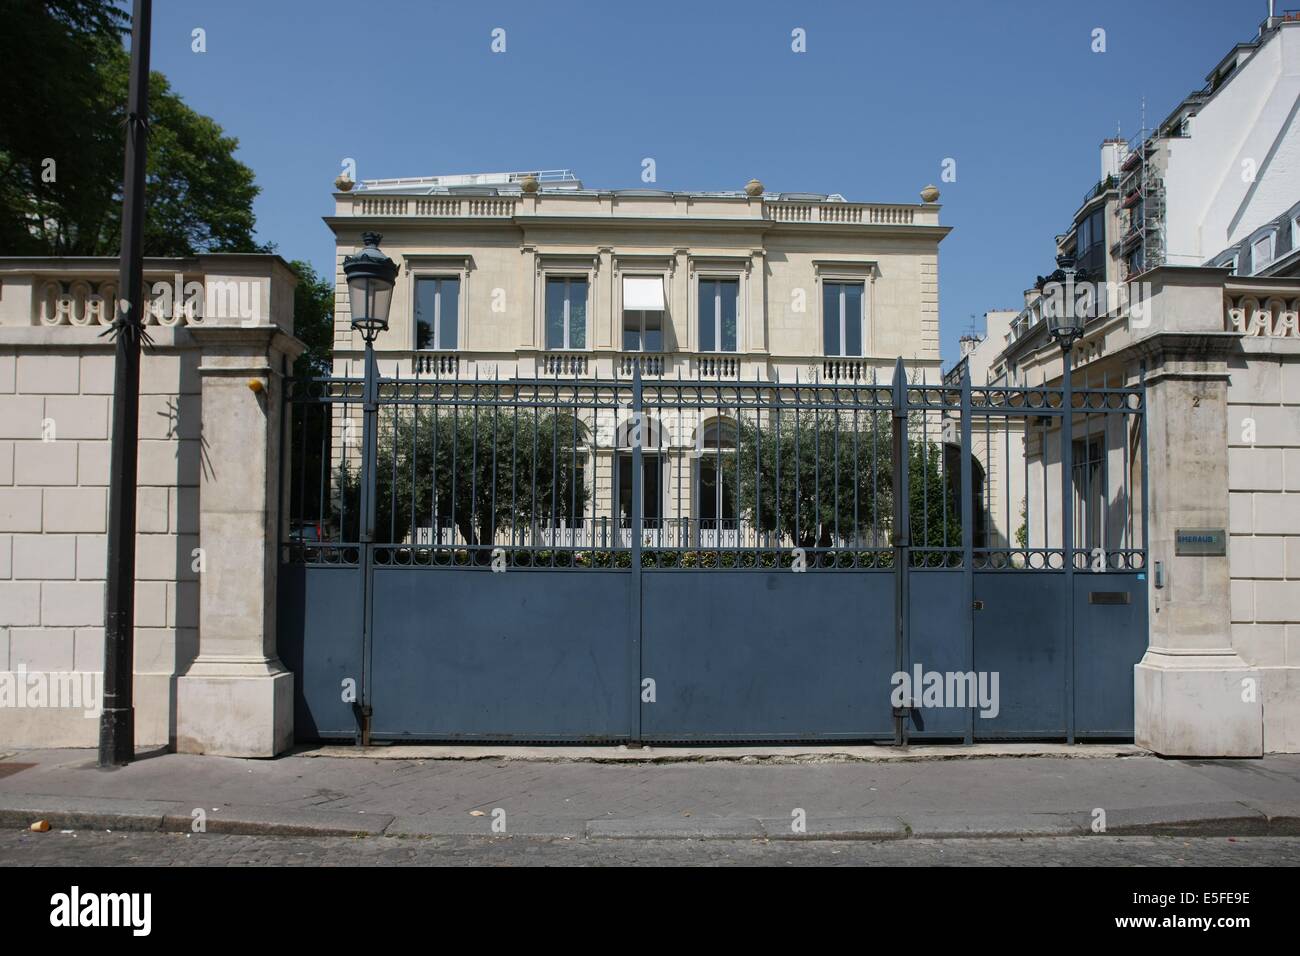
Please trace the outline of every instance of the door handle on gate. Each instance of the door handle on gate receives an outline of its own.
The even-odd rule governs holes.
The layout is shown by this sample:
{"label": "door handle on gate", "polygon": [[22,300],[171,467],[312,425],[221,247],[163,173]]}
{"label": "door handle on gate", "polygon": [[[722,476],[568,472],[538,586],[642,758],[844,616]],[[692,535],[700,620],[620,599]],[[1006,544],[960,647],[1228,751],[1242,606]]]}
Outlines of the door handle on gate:
{"label": "door handle on gate", "polygon": [[974,600],[972,606],[974,610],[978,611],[984,609],[984,602],[981,600]]}

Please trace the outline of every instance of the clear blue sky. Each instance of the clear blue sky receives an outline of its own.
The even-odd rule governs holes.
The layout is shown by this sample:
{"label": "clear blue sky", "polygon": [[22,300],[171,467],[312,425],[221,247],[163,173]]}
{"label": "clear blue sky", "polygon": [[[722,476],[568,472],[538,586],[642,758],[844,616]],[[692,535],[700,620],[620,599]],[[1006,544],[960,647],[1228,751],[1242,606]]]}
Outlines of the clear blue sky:
{"label": "clear blue sky", "polygon": [[[160,0],[154,4],[153,63],[193,107],[215,118],[241,144],[237,155],[254,170],[262,191],[256,205],[259,238],[331,275],[333,238],[322,222],[343,156],[356,158],[360,179],[535,168],[573,168],[588,187],[638,187],[643,157],[656,159],[659,189],[737,189],[755,175],[772,191],[840,192],[851,200],[915,202],[921,186],[934,181],[943,190],[941,220],[955,228],[939,252],[944,360],[951,362],[972,314],[1020,304],[1023,289],[1052,266],[1053,236],[1066,228],[1085,191],[1099,179],[1098,145],[1120,127],[1128,138],[1138,132],[1142,97],[1151,123],[1162,120],[1236,42],[1250,39],[1267,13],[1267,0],[994,0],[810,2],[714,1],[467,3],[340,0]],[[807,53],[791,52],[791,30],[807,30]],[[191,30],[206,29],[207,52],[191,52]],[[957,182],[941,182],[941,162],[956,158]],[[506,53],[490,52],[491,31],[506,30]],[[1106,30],[1106,53],[1091,52],[1092,30]]]}

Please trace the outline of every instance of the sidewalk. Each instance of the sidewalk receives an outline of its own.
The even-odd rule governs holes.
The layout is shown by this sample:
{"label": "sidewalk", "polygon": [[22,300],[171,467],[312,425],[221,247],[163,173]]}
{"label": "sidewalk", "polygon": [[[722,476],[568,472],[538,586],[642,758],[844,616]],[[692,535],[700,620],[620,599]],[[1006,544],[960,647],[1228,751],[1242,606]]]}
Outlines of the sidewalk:
{"label": "sidewalk", "polygon": [[[190,831],[195,809],[204,811],[207,832],[259,834],[430,836],[496,835],[585,838],[880,839],[1080,835],[1090,833],[1101,809],[1108,834],[1300,835],[1300,755],[1271,756],[1262,760],[1168,761],[1129,747],[1009,745],[971,748],[773,748],[627,751],[614,748],[451,748],[441,747],[313,748],[268,762],[173,754],[144,755],[128,768],[100,772],[90,750],[17,751],[0,754],[0,827],[23,828],[43,818],[54,828]],[[804,832],[791,824],[805,818]]]}

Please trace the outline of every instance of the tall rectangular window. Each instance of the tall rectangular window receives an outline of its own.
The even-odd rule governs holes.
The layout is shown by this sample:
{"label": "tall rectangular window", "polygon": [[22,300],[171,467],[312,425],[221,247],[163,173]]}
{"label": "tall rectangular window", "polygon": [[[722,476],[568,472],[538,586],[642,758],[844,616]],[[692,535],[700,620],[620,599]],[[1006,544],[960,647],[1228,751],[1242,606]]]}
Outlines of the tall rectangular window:
{"label": "tall rectangular window", "polygon": [[417,278],[415,288],[415,348],[421,350],[454,350],[458,348],[459,278],[453,277]]}
{"label": "tall rectangular window", "polygon": [[1101,438],[1075,439],[1072,444],[1074,499],[1074,544],[1076,548],[1091,550],[1104,545],[1102,537],[1102,520],[1105,508],[1107,492],[1105,487],[1104,462]]}
{"label": "tall rectangular window", "polygon": [[708,279],[700,278],[699,283],[699,349],[703,352],[737,352],[739,279]]}
{"label": "tall rectangular window", "polygon": [[863,356],[863,283],[823,282],[823,313],[825,354],[829,356]]}
{"label": "tall rectangular window", "polygon": [[583,349],[587,348],[586,325],[588,282],[584,278],[548,277],[546,281],[545,307],[546,335],[546,348],[556,350]]}

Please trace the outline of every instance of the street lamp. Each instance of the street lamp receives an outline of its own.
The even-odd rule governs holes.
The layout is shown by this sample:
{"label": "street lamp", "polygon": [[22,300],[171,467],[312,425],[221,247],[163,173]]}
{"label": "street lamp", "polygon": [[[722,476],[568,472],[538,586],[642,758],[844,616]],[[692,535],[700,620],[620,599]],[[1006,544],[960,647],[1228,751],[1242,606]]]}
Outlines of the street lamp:
{"label": "street lamp", "polygon": [[398,266],[377,247],[383,235],[368,231],[362,235],[363,247],[361,251],[344,259],[343,268],[348,285],[353,328],[361,332],[369,352],[379,332],[387,330],[389,312]]}
{"label": "street lamp", "polygon": [[1066,353],[1083,333],[1084,317],[1076,307],[1076,286],[1087,281],[1088,277],[1086,270],[1076,270],[1074,256],[1062,254],[1056,258],[1058,268],[1050,276],[1038,276],[1037,287],[1047,300],[1043,308],[1043,316],[1052,337]]}
{"label": "street lamp", "polygon": [[[357,254],[344,258],[343,267],[348,285],[353,328],[361,333],[365,343],[365,355],[363,397],[362,458],[360,480],[360,499],[358,513],[360,555],[362,567],[361,584],[363,608],[372,599],[369,593],[373,554],[376,497],[374,492],[377,452],[378,377],[373,345],[379,333],[386,330],[398,266],[377,248],[383,236],[372,231],[362,235],[363,247]],[[368,682],[362,682],[362,699],[355,704],[359,718],[359,742],[369,746],[371,707]],[[369,649],[371,636],[368,632],[370,617],[368,613],[363,616],[363,646]]]}

